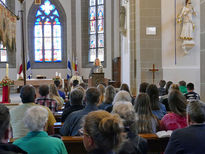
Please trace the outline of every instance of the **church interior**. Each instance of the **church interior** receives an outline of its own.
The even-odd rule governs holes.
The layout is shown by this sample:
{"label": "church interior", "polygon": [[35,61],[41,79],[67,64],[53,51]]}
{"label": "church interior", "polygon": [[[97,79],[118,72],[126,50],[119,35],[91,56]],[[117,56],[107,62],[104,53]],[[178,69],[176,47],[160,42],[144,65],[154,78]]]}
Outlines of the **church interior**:
{"label": "church interior", "polygon": [[[205,94],[205,0],[69,0],[0,0],[0,128],[6,129],[2,134],[0,130],[0,141],[6,145],[8,141],[19,148],[20,152],[37,153],[42,149],[46,153],[58,153],[54,150],[61,150],[61,153],[82,154],[88,152],[92,154],[114,154],[115,148],[119,148],[116,154],[128,154],[127,147],[133,149],[132,144],[142,144],[143,146],[137,145],[136,149],[143,153],[155,152],[169,154],[173,154],[175,149],[173,138],[178,137],[176,132],[188,132],[189,126],[198,125],[202,132],[205,122]],[[130,141],[130,133],[136,138],[137,142],[126,146],[127,142],[122,140],[124,132]],[[39,148],[34,148],[30,142],[24,142],[28,139],[37,144],[35,136],[47,137],[47,140],[39,139]],[[205,139],[205,134],[193,137],[199,139],[192,146],[202,146],[197,142]],[[8,135],[10,131],[9,123],[11,123],[13,137]],[[204,148],[192,148],[192,150],[205,150]],[[189,140],[189,135],[183,135]],[[50,147],[46,146],[45,142],[49,143]],[[9,110],[4,108],[5,103]],[[56,149],[51,145],[55,143]],[[0,154],[2,148],[0,143]],[[6,142],[2,142],[5,137]]]}

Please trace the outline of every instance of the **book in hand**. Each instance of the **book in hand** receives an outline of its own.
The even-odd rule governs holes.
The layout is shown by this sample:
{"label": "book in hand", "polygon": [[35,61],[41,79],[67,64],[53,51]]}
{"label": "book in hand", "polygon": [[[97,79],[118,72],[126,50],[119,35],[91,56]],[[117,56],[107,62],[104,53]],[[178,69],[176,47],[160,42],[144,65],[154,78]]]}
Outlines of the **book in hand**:
{"label": "book in hand", "polygon": [[159,131],[155,134],[160,138],[167,137],[170,137],[173,131],[171,130],[167,130],[169,131]]}

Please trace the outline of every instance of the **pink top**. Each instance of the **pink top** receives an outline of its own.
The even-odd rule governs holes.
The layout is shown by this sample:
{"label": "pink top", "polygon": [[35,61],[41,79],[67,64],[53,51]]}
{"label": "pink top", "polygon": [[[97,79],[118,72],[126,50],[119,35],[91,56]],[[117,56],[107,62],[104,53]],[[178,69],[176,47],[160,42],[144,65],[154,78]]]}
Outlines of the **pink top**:
{"label": "pink top", "polygon": [[187,124],[186,117],[184,117],[174,113],[169,113],[165,115],[160,122],[160,130],[173,130],[181,128],[187,127]]}

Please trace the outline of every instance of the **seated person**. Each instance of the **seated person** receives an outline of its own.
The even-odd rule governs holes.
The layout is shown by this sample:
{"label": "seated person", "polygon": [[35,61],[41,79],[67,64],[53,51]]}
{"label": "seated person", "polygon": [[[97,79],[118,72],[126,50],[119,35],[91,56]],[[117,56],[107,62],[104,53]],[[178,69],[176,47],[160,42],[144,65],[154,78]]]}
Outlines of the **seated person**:
{"label": "seated person", "polygon": [[91,78],[93,73],[103,73],[103,67],[99,59],[97,58],[96,57],[93,67],[91,69],[89,76],[89,78]]}
{"label": "seated person", "polygon": [[60,90],[62,86],[63,85],[61,85],[59,80],[55,80],[54,83],[56,86],[58,90],[58,92],[61,98],[62,97],[65,101],[65,93],[64,92]]}
{"label": "seated person", "polygon": [[112,106],[112,103],[114,99],[116,93],[115,88],[111,85],[110,85],[106,87],[105,92],[105,98],[104,102],[100,105],[97,107],[100,109],[105,110],[108,108],[106,107]]}
{"label": "seated person", "polygon": [[100,93],[100,97],[99,102],[97,105],[98,106],[104,102],[105,86],[103,84],[99,84],[97,87],[97,89],[98,89]]}
{"label": "seated person", "polygon": [[44,130],[45,125],[48,118],[48,111],[44,108],[40,106],[34,106],[27,110],[23,119],[25,125],[29,130],[30,132],[24,137],[20,139],[18,139],[12,144],[16,145],[24,150],[29,153],[34,154],[41,154],[39,153],[46,154],[67,154],[66,148],[65,148],[64,144],[61,139],[53,137],[48,136],[48,135]]}
{"label": "seated person", "polygon": [[78,136],[80,135],[78,130],[81,128],[82,120],[82,118],[90,112],[94,111],[98,109],[97,106],[98,101],[99,103],[99,98],[100,94],[97,88],[91,87],[93,88],[89,88],[86,92],[86,105],[84,109],[77,111],[71,113],[66,119],[63,125],[60,130],[61,135],[66,136]]}
{"label": "seated person", "polygon": [[138,136],[137,121],[137,116],[135,112],[134,108],[131,102],[127,102],[123,101],[116,103],[113,107],[113,109],[112,113],[115,113],[119,115],[123,120],[124,128],[125,128],[124,132],[126,133],[127,137],[127,141],[124,142],[121,147],[118,153],[119,154],[136,154],[134,153],[146,154],[147,152],[147,143],[146,139],[144,139]]}
{"label": "seated person", "polygon": [[91,112],[86,116],[85,117],[83,125],[83,133],[82,131],[83,136],[83,140],[84,146],[86,150],[90,154],[114,154],[115,150],[119,147],[122,142],[123,138],[123,126],[122,121],[118,115],[113,115],[105,111],[99,110],[101,111],[97,111]]}
{"label": "seated person", "polygon": [[58,93],[57,88],[54,84],[50,84],[49,89],[49,98],[52,98],[50,99],[56,100],[56,101],[58,105],[58,110],[61,110],[64,105],[64,101],[62,97],[60,97]]}
{"label": "seated person", "polygon": [[78,80],[79,85],[80,84],[83,83],[82,77],[79,75],[79,72],[75,71],[74,75],[71,77],[70,82],[71,87],[72,85],[74,80]]}
{"label": "seated person", "polygon": [[39,87],[39,91],[40,97],[35,100],[35,103],[41,105],[48,107],[53,113],[57,112],[58,110],[58,104],[56,100],[48,98],[49,90],[49,86],[47,85],[42,85]]}
{"label": "seated person", "polygon": [[79,84],[79,81],[78,80],[74,80],[72,84],[71,91],[76,88]]}
{"label": "seated person", "polygon": [[171,110],[171,112],[165,115],[160,122],[160,130],[173,130],[186,127],[187,126],[186,115],[186,104],[187,106],[186,98],[177,90],[172,90],[169,95],[168,100],[169,106]]}
{"label": "seated person", "polygon": [[165,105],[159,102],[159,92],[157,86],[153,84],[151,84],[147,87],[146,92],[148,95],[150,99],[150,101],[152,112],[160,121],[162,118],[166,113],[167,112],[166,109]]}
{"label": "seated person", "polygon": [[180,81],[179,83],[179,87],[180,93],[181,91],[184,95],[185,94],[189,91],[187,91],[186,82],[184,81]]}
{"label": "seated person", "polygon": [[163,96],[166,95],[166,89],[164,88],[166,84],[166,81],[164,80],[160,80],[159,85],[159,89],[158,87],[159,92],[159,96]]}
{"label": "seated person", "polygon": [[199,93],[198,95],[195,91],[194,93],[194,84],[192,83],[188,83],[187,86],[188,93],[185,94],[185,96],[187,100],[187,101],[191,102],[189,101],[200,100],[200,98]]}
{"label": "seated person", "polygon": [[[22,120],[26,111],[30,108],[34,106],[39,106],[34,103],[36,94],[35,93],[35,89],[33,86],[27,85],[21,88],[20,96],[23,104],[16,107],[10,110],[11,122],[10,122],[12,127],[13,133],[13,138],[19,138],[23,137],[27,134],[29,130],[24,126],[23,120]],[[45,128],[46,128],[47,131],[49,135],[54,134],[54,124],[56,121],[53,114],[48,107],[46,107],[42,106],[47,109],[48,113],[48,120]]]}
{"label": "seated person", "polygon": [[146,82],[142,82],[140,85],[139,92],[142,93],[146,93],[146,90],[149,85],[150,84]]}
{"label": "seated person", "polygon": [[70,97],[71,99],[70,106],[64,109],[62,116],[61,121],[64,122],[66,118],[67,118],[69,114],[75,111],[83,109],[84,107],[82,104],[82,103],[84,96],[83,92],[81,90],[75,89],[71,92]]}
{"label": "seated person", "polygon": [[10,136],[11,131],[10,127],[9,123],[10,125],[10,119],[9,110],[4,104],[0,104],[0,153],[3,154],[26,154],[28,153],[24,151],[15,145],[11,144],[8,144],[8,140]]}
{"label": "seated person", "polygon": [[187,121],[189,126],[185,128],[175,130],[172,134],[170,138],[167,146],[165,152],[165,154],[203,154],[205,150],[204,142],[205,138],[205,103],[200,101],[192,101],[194,102],[190,102],[187,107]]}

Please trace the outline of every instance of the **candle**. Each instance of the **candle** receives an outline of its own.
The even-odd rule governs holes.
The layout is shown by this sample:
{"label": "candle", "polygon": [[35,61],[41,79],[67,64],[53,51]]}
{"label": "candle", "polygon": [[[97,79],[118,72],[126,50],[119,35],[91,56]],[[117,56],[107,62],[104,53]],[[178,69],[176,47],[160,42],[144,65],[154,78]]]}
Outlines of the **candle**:
{"label": "candle", "polygon": [[59,77],[61,78],[61,73],[59,73]]}
{"label": "candle", "polygon": [[17,79],[19,79],[19,74],[17,74]]}
{"label": "candle", "polygon": [[58,72],[56,72],[56,76],[58,76]]}
{"label": "candle", "polygon": [[9,65],[7,62],[6,67],[6,75],[8,78],[8,73]]}

